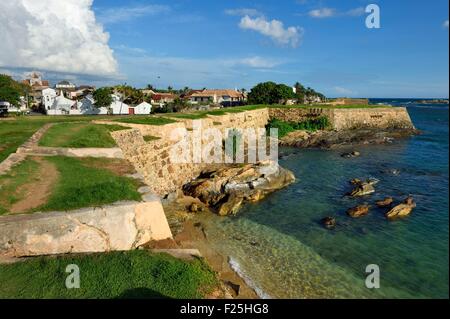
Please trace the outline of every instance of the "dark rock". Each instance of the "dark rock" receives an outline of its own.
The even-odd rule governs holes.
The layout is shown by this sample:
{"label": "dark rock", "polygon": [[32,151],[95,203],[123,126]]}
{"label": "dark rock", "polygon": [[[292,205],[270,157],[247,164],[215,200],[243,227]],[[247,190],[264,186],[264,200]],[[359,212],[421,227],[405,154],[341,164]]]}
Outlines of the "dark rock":
{"label": "dark rock", "polygon": [[375,192],[374,184],[375,186],[378,182],[378,180],[374,179],[368,179],[367,181],[363,182],[357,179],[355,179],[350,182],[356,186],[348,195],[352,197],[359,197],[371,194]]}
{"label": "dark rock", "polygon": [[358,218],[367,215],[369,212],[370,206],[366,205],[360,205],[353,208],[348,209],[347,212],[348,215],[353,218]]}
{"label": "dark rock", "polygon": [[352,158],[359,157],[361,155],[360,152],[356,151],[351,151],[353,152],[345,153],[341,154],[341,157],[346,158]]}
{"label": "dark rock", "polygon": [[234,283],[230,281],[225,281],[225,284],[232,289],[232,291],[236,294],[234,295],[239,296],[240,290],[240,285]]}
{"label": "dark rock", "polygon": [[336,227],[336,219],[333,217],[329,217],[329,216],[322,219],[321,222],[325,228],[330,229],[332,229]]}
{"label": "dark rock", "polygon": [[392,197],[388,197],[382,200],[376,201],[376,205],[381,208],[387,207],[392,205],[391,204],[393,203],[393,199]]}

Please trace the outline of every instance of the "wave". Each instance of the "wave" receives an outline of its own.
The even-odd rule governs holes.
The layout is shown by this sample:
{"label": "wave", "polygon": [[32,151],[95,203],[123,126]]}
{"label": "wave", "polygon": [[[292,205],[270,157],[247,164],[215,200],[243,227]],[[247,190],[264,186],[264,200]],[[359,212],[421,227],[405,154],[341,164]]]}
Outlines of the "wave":
{"label": "wave", "polygon": [[265,292],[243,271],[241,266],[240,265],[236,260],[231,257],[229,257],[229,264],[232,269],[238,276],[242,278],[247,285],[255,291],[258,296],[262,299],[273,299],[270,295]]}

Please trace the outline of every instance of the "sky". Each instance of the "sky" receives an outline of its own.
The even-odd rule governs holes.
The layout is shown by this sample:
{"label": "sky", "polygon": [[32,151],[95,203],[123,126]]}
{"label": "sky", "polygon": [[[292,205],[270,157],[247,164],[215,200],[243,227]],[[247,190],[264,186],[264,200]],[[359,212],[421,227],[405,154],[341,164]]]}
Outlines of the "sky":
{"label": "sky", "polygon": [[[449,49],[448,0],[381,0],[377,1],[363,0],[230,0],[226,1],[210,0],[39,0],[1,0],[0,5],[0,71],[20,79],[32,70],[38,70],[53,83],[67,78],[77,84],[110,85],[127,83],[136,87],[145,87],[148,83],[159,88],[240,88],[250,89],[259,82],[270,81],[292,85],[297,81],[331,97],[367,97],[404,98],[449,97]],[[370,15],[365,9],[370,4],[376,4],[380,9],[380,28],[366,28],[366,18]]]}

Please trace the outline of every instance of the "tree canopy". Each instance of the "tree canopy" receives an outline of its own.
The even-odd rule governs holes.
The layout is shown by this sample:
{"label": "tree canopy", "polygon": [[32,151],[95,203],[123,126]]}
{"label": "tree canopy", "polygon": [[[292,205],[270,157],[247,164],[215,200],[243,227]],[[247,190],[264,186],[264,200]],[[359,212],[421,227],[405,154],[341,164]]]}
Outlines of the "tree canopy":
{"label": "tree canopy", "polygon": [[248,102],[251,104],[276,104],[281,102],[279,101],[295,98],[295,95],[291,87],[283,84],[278,84],[274,82],[263,82],[265,83],[260,83],[253,88],[248,95]]}
{"label": "tree canopy", "polygon": [[104,107],[108,107],[112,104],[113,100],[112,95],[111,97],[112,91],[112,89],[108,87],[103,87],[105,88],[100,88],[94,91],[93,96],[95,101],[95,105],[97,108]]}
{"label": "tree canopy", "polygon": [[20,97],[26,95],[30,88],[26,85],[18,82],[13,79],[9,76],[0,74],[0,101],[5,101],[11,103],[12,105],[19,106],[20,102]]}

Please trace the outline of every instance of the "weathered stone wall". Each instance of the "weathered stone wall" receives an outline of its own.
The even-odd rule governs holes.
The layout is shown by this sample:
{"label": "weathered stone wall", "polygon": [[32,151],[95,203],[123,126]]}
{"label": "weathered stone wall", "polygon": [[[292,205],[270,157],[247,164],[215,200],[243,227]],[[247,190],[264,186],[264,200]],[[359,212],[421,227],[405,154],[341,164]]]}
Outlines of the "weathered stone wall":
{"label": "weathered stone wall", "polygon": [[[187,128],[190,140],[193,134],[188,130],[192,130],[194,124],[194,120],[181,120],[180,122],[162,126],[150,126],[151,128],[145,125],[133,126],[134,130],[112,131],[112,135],[116,142],[122,150],[126,159],[130,161],[138,172],[142,174],[147,185],[157,194],[161,196],[175,191],[188,182],[198,176],[207,164],[193,163],[175,163],[171,161],[171,154],[174,144],[179,141],[170,137],[174,129],[182,127]],[[264,109],[235,113],[229,113],[225,115],[217,116],[209,116],[206,118],[195,120],[197,124],[201,124],[202,130],[212,128],[219,129],[225,136],[225,130],[231,128],[238,128],[242,129],[253,128],[264,128],[269,119],[269,114],[268,109]],[[161,137],[161,139],[149,142],[145,142],[143,138],[146,134],[154,136]],[[201,142],[202,147],[212,140],[204,137]],[[192,155],[193,148],[191,148],[191,157]]]}
{"label": "weathered stone wall", "polygon": [[[112,135],[121,149],[125,157],[135,166],[136,170],[144,176],[145,182],[149,185],[153,192],[159,195],[165,195],[178,189],[199,175],[206,165],[193,163],[175,163],[171,161],[171,151],[177,140],[171,139],[171,135],[175,128],[185,128],[192,131],[194,120],[181,120],[177,123],[160,126],[140,125],[126,125],[133,128],[132,130],[114,131]],[[298,108],[266,108],[255,110],[208,117],[196,121],[201,124],[202,130],[210,128],[217,128],[225,134],[225,129],[234,128],[244,129],[249,128],[264,128],[270,118],[278,118],[282,120],[298,122],[320,116],[328,116],[334,130],[343,130],[363,127],[384,128],[394,127],[399,128],[409,128],[413,126],[405,108],[345,109],[328,109],[314,108],[310,109]],[[143,135],[150,135],[162,138],[149,142],[144,142]],[[202,147],[208,143],[210,139],[201,139]],[[193,133],[188,133],[191,139]]]}
{"label": "weathered stone wall", "polygon": [[323,115],[327,115],[329,114],[324,114],[324,110],[320,108],[270,108],[269,111],[270,118],[275,118],[287,122],[301,122],[312,118],[316,118]]}
{"label": "weathered stone wall", "polygon": [[172,237],[161,203],[157,199],[146,202],[124,202],[98,208],[89,208],[67,212],[60,212],[38,213],[26,215],[12,215],[0,217],[0,255],[11,257],[74,253],[87,253],[91,252],[122,251],[134,249],[153,240],[163,240]]}
{"label": "weathered stone wall", "polygon": [[330,120],[335,130],[342,130],[362,128],[398,129],[413,129],[414,126],[406,108],[402,107],[391,107],[387,108],[373,108],[351,109],[334,109],[328,110]]}
{"label": "weathered stone wall", "polygon": [[343,130],[361,128],[379,128],[386,129],[390,128],[401,129],[410,129],[414,127],[406,108],[400,107],[391,107],[381,108],[345,108],[323,109],[317,108],[313,109],[295,108],[288,108],[270,109],[270,117],[279,119],[284,121],[299,122],[319,116],[327,116],[331,124],[331,128],[338,131]]}

